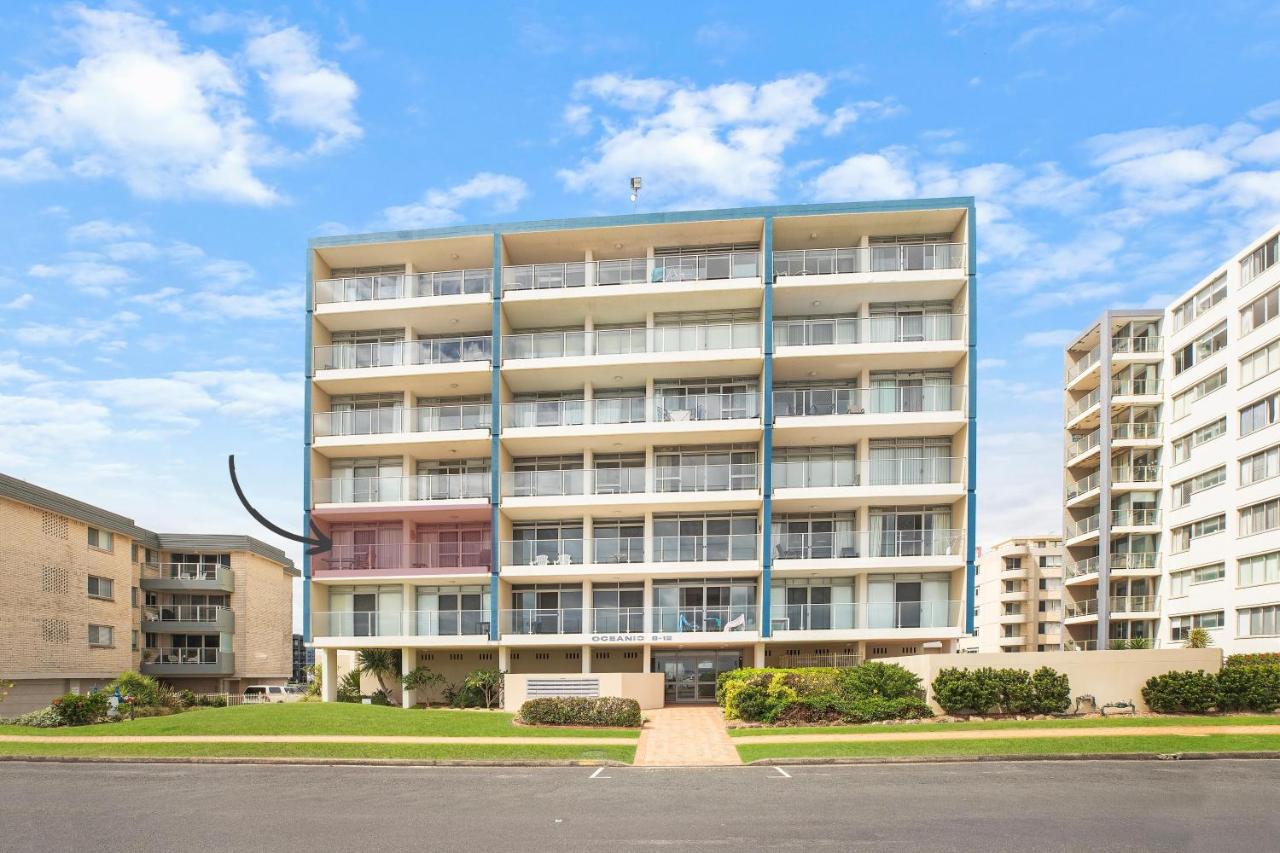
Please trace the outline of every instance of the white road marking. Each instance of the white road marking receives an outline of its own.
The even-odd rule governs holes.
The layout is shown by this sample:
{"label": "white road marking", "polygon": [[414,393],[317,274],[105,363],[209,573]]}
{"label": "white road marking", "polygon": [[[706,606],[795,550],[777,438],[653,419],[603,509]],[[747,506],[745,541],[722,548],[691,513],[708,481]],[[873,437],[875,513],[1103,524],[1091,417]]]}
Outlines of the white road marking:
{"label": "white road marking", "polygon": [[609,779],[612,777],[606,776],[601,776],[605,768],[603,767],[598,767],[596,771],[588,779]]}
{"label": "white road marking", "polygon": [[782,767],[775,766],[774,769],[781,775],[778,777],[771,777],[774,778],[793,778],[790,774],[785,771]]}

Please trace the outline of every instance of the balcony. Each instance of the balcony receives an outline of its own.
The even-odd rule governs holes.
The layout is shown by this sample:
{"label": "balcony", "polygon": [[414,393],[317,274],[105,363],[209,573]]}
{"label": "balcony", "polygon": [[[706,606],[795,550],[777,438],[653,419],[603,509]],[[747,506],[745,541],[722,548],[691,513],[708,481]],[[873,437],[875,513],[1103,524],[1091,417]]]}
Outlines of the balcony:
{"label": "balcony", "polygon": [[343,370],[358,370],[378,368],[487,362],[491,359],[492,339],[488,334],[459,337],[378,343],[343,343],[314,347],[313,367],[314,371]]}
{"label": "balcony", "polygon": [[490,494],[491,475],[486,471],[460,474],[431,474],[411,476],[320,478],[313,481],[313,501],[315,505],[330,504],[396,503],[435,501],[487,500]]}
{"label": "balcony", "polygon": [[144,648],[141,653],[141,673],[149,675],[175,677],[223,676],[233,675],[235,669],[235,657],[234,652],[208,648],[189,648],[159,647],[157,648]]}
{"label": "balcony", "polygon": [[1112,353],[1119,356],[1130,355],[1152,355],[1159,356],[1162,351],[1162,338],[1158,336],[1150,336],[1146,337],[1112,337]]}
{"label": "balcony", "polygon": [[[591,507],[626,505],[651,505],[658,509],[669,504],[698,503],[710,499],[722,508],[749,508],[759,505],[760,467],[755,464],[722,464],[654,467],[615,467],[590,470],[576,469],[507,472],[502,475],[502,494],[510,515],[515,518],[534,517],[525,511],[544,507],[555,510],[554,516],[559,517],[578,508],[589,512]],[[551,502],[535,500],[547,497],[559,498]]]}
{"label": "balcony", "polygon": [[230,633],[234,631],[234,611],[229,607],[213,605],[146,605],[141,608],[141,624],[144,631],[160,633]]}
{"label": "balcony", "polygon": [[1069,622],[1073,620],[1085,620],[1091,617],[1096,618],[1097,612],[1097,598],[1073,602],[1068,602],[1064,604],[1064,619]]}
{"label": "balcony", "polygon": [[1066,491],[1066,501],[1070,503],[1095,491],[1100,488],[1100,472],[1094,472],[1094,473],[1077,481],[1069,486]]}
{"label": "balcony", "polygon": [[755,251],[698,253],[642,258],[505,266],[502,271],[503,293],[507,296],[510,292],[583,289],[635,285],[670,284],[756,278],[760,278],[760,253]]}
{"label": "balcony", "polygon": [[1097,347],[1091,351],[1082,359],[1069,367],[1066,372],[1066,382],[1068,386],[1072,385],[1074,382],[1098,364],[1100,359],[1100,352]]}
{"label": "balcony", "polygon": [[[916,385],[872,388],[841,387],[793,388],[776,389],[773,395],[775,423],[780,430],[805,430],[824,429],[823,441],[831,443],[853,442],[868,435],[881,435],[885,427],[891,426],[897,436],[930,436],[959,429],[964,424],[966,395],[964,386],[942,385]],[[796,443],[814,444],[807,439]]]}
{"label": "balcony", "polygon": [[394,637],[430,637],[460,645],[484,644],[489,640],[491,621],[490,610],[356,611],[320,611],[312,613],[312,632],[314,636],[326,638],[367,638],[375,641],[379,638]]}
{"label": "balcony", "polygon": [[393,407],[313,413],[313,432],[316,438],[366,436],[412,433],[450,433],[469,430],[489,431],[491,423],[491,406],[487,403],[475,403],[411,408]]}
{"label": "balcony", "polygon": [[1162,381],[1157,379],[1143,379],[1135,380],[1113,379],[1111,387],[1111,397],[1152,397],[1161,395]]}
{"label": "balcony", "polygon": [[312,558],[312,569],[316,576],[349,577],[356,578],[361,577],[477,574],[490,572],[491,566],[491,550],[486,531],[484,541],[463,542],[442,544],[433,542],[344,545],[334,545],[330,551]]}
{"label": "balcony", "polygon": [[613,565],[655,563],[705,563],[757,562],[759,537],[755,534],[713,534],[681,536],[656,536],[646,540],[637,537],[582,539],[515,540],[502,543],[502,566],[516,568],[562,568],[582,566],[585,555],[591,555],[597,563]]}
{"label": "balcony", "polygon": [[880,629],[959,629],[963,601],[927,600],[921,601],[876,602],[853,602],[818,604],[774,604],[771,609],[771,631],[780,639],[799,639],[796,635],[800,633]]}
{"label": "balcony", "polygon": [[1149,595],[1132,595],[1130,596],[1110,596],[1109,601],[1109,612],[1114,615],[1121,616],[1139,615],[1143,618],[1151,618],[1159,611],[1160,601],[1159,596]]}
{"label": "balcony", "polygon": [[1100,442],[1100,429],[1095,429],[1085,435],[1072,438],[1067,447],[1066,460],[1070,462],[1097,448]]}
{"label": "balcony", "polygon": [[209,564],[171,563],[143,564],[141,568],[140,581],[141,588],[148,591],[167,592],[232,592],[235,588],[233,571],[228,566]]}
{"label": "balcony", "polygon": [[1096,639],[1090,639],[1076,640],[1068,637],[1064,639],[1064,651],[1089,651],[1098,650],[1098,645]]}
{"label": "balcony", "polygon": [[1099,572],[1100,560],[1097,555],[1086,559],[1066,564],[1064,571],[1064,582],[1069,584],[1075,582],[1079,579],[1095,575]]}
{"label": "balcony", "polygon": [[1119,572],[1137,574],[1160,574],[1161,570],[1158,552],[1129,552],[1125,553],[1114,553],[1110,555],[1109,565],[1112,572]]}
{"label": "balcony", "polygon": [[1068,521],[1066,525],[1066,540],[1072,540],[1092,535],[1096,535],[1099,527],[1099,514],[1095,514],[1078,521]]}
{"label": "balcony", "polygon": [[1156,509],[1122,509],[1111,511],[1111,527],[1114,532],[1117,528],[1138,527],[1151,527],[1158,526],[1160,522],[1160,511]]}
{"label": "balcony", "polygon": [[1095,389],[1082,398],[1067,407],[1066,416],[1068,427],[1070,427],[1071,423],[1079,419],[1095,407],[1099,405],[1100,399],[1100,389]]}
{"label": "balcony", "polygon": [[344,303],[371,302],[387,300],[443,297],[466,295],[490,295],[492,291],[492,269],[484,268],[452,271],[403,274],[377,274],[318,280],[314,283],[315,302],[317,306]]}
{"label": "balcony", "polygon": [[964,270],[965,251],[963,243],[917,243],[822,249],[776,251],[773,255],[775,277],[848,275],[911,271]]}
{"label": "balcony", "polygon": [[1131,442],[1148,444],[1160,442],[1162,435],[1162,425],[1158,423],[1132,422],[1122,422],[1112,424],[1112,439],[1117,442]]}
{"label": "balcony", "polygon": [[776,533],[773,537],[773,559],[777,565],[790,561],[841,560],[890,560],[944,557],[962,558],[964,545],[964,530],[942,530],[926,531],[884,531],[880,530],[813,533]]}
{"label": "balcony", "polygon": [[844,317],[830,318],[799,318],[775,320],[773,324],[774,345],[778,348],[880,344],[915,344],[924,342],[959,341],[964,339],[965,316],[957,314],[918,314],[914,315],[892,315],[863,318]]}

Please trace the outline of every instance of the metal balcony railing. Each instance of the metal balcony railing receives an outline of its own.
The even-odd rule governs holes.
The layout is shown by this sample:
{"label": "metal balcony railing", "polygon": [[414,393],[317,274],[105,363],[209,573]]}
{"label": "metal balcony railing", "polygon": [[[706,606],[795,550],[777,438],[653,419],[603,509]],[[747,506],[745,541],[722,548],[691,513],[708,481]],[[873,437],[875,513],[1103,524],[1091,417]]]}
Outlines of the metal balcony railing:
{"label": "metal balcony railing", "polygon": [[1145,484],[1159,482],[1161,470],[1159,465],[1136,465],[1134,466],[1113,466],[1111,470],[1111,480],[1113,484]]}
{"label": "metal balcony railing", "polygon": [[376,343],[341,343],[314,347],[313,366],[314,370],[362,369],[487,361],[491,358],[492,340],[489,335]]}
{"label": "metal balcony railing", "polygon": [[760,277],[760,253],[753,251],[699,253],[641,258],[504,266],[502,279],[504,291],[542,290],[654,283],[671,283]]}
{"label": "metal balcony railing", "polygon": [[1097,611],[1097,599],[1087,599],[1082,601],[1072,602],[1066,602],[1064,605],[1064,617],[1068,619],[1072,618],[1096,615]]}
{"label": "metal balcony railing", "polygon": [[151,647],[141,649],[141,663],[147,665],[161,664],[168,665],[205,666],[221,663],[225,654],[216,648]]}
{"label": "metal balcony railing", "polygon": [[230,609],[220,605],[170,605],[144,605],[141,609],[142,622],[172,622],[217,623]]}
{"label": "metal balcony railing", "polygon": [[1100,444],[1100,433],[1099,429],[1094,429],[1093,431],[1083,436],[1076,437],[1069,443],[1067,453],[1067,459],[1071,459],[1095,448]]}
{"label": "metal balcony railing", "polygon": [[884,531],[880,530],[795,533],[779,532],[773,535],[774,560],[799,560],[881,558],[944,556],[959,556],[963,550],[964,534],[962,530],[937,529],[930,531]]}
{"label": "metal balcony railing", "polygon": [[408,573],[418,572],[429,573],[433,570],[454,570],[468,568],[487,570],[491,565],[491,550],[486,531],[484,541],[442,543],[436,542],[334,545],[330,551],[312,558],[313,570],[318,572],[335,571],[403,572]]}
{"label": "metal balcony railing", "polygon": [[1121,509],[1112,511],[1111,527],[1149,526],[1159,525],[1160,511],[1156,509]]}
{"label": "metal balcony railing", "polygon": [[774,392],[774,417],[792,417],[958,411],[963,409],[965,395],[963,386],[941,385],[916,385],[870,388],[827,388],[779,389]]}
{"label": "metal balcony railing", "polygon": [[314,413],[313,418],[313,432],[316,437],[453,431],[473,429],[489,429],[491,424],[491,406],[487,403],[474,403],[409,408],[391,407]]}
{"label": "metal balcony railing", "polygon": [[1134,380],[1116,379],[1112,381],[1111,390],[1112,396],[1156,396],[1161,393],[1162,383],[1159,379],[1140,379]]}
{"label": "metal balcony railing", "polygon": [[1109,608],[1111,613],[1145,613],[1159,611],[1159,597],[1154,595],[1132,595],[1128,596],[1109,596]]}
{"label": "metal balcony railing", "polygon": [[1066,526],[1067,538],[1074,538],[1092,533],[1097,531],[1099,527],[1099,515],[1095,514],[1075,522],[1068,522]]}
{"label": "metal balcony railing", "polygon": [[1112,352],[1119,354],[1133,354],[1160,353],[1162,346],[1162,338],[1158,336],[1149,336],[1145,337],[1112,337]]}
{"label": "metal balcony railing", "polygon": [[1088,353],[1084,358],[1077,362],[1068,369],[1066,376],[1067,382],[1071,382],[1075,379],[1082,375],[1098,363],[1100,358],[1100,351],[1096,348]]}
{"label": "metal balcony railing", "polygon": [[405,476],[327,478],[316,479],[313,483],[313,501],[318,504],[333,503],[408,502],[489,498],[491,479],[489,472],[472,472],[459,474],[433,474]]}
{"label": "metal balcony railing", "polygon": [[1071,501],[1079,497],[1099,488],[1100,484],[1100,472],[1096,472],[1088,476],[1077,481],[1069,486],[1066,491],[1066,500]]}
{"label": "metal balcony railing", "polygon": [[916,243],[821,249],[775,251],[773,256],[775,276],[827,275],[924,270],[959,269],[964,267],[964,245],[960,243]]}
{"label": "metal balcony railing", "polygon": [[832,318],[794,318],[775,320],[773,325],[774,345],[778,347],[882,343],[913,343],[935,341],[957,341],[963,338],[965,316],[956,314],[918,314],[914,315],[892,315],[863,318],[840,317]]}
{"label": "metal balcony railing", "polygon": [[1142,440],[1159,439],[1162,434],[1162,425],[1158,423],[1132,422],[1122,422],[1112,424],[1112,438],[1116,440]]}

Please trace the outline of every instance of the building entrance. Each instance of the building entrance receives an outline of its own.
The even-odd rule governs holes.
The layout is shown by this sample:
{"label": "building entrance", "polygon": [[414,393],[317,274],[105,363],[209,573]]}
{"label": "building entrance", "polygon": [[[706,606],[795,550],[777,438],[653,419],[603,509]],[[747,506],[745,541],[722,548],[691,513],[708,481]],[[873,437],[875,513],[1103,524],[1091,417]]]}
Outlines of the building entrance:
{"label": "building entrance", "polygon": [[739,668],[742,664],[742,653],[738,651],[678,651],[653,654],[654,671],[664,673],[664,701],[668,704],[693,703],[711,703],[715,701],[716,682],[719,673]]}

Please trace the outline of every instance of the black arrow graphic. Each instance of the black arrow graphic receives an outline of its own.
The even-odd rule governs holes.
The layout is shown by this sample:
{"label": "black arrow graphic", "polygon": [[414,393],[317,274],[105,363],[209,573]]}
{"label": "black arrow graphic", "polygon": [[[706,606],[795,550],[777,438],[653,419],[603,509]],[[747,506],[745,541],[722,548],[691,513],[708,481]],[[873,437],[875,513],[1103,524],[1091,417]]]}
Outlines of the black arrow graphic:
{"label": "black arrow graphic", "polygon": [[325,553],[332,549],[332,539],[318,528],[314,521],[310,521],[310,528],[315,537],[300,536],[276,526],[254,508],[248,501],[238,481],[235,468],[234,455],[228,455],[228,465],[232,484],[239,499],[247,511],[262,525],[276,534],[308,546],[306,554],[313,556]]}

